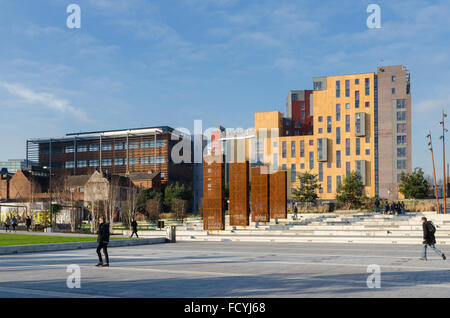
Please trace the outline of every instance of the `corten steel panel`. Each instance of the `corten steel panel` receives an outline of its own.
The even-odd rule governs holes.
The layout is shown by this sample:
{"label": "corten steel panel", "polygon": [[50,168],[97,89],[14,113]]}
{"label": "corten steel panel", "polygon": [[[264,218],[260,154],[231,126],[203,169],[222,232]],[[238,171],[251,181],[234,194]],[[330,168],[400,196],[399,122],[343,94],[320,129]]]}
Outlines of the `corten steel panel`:
{"label": "corten steel panel", "polygon": [[253,222],[270,222],[269,211],[269,175],[268,171],[266,167],[251,167],[251,197],[252,219]]}
{"label": "corten steel panel", "polygon": [[209,163],[205,161],[203,165],[203,216],[204,230],[225,230],[225,218],[223,202],[224,174],[224,167],[223,163]]}
{"label": "corten steel panel", "polygon": [[247,161],[242,163],[229,163],[229,200],[230,226],[249,226],[249,200],[248,179],[249,165]]}
{"label": "corten steel panel", "polygon": [[278,172],[270,174],[269,180],[270,182],[270,205],[270,218],[275,219],[283,219],[287,218],[287,171],[278,171]]}

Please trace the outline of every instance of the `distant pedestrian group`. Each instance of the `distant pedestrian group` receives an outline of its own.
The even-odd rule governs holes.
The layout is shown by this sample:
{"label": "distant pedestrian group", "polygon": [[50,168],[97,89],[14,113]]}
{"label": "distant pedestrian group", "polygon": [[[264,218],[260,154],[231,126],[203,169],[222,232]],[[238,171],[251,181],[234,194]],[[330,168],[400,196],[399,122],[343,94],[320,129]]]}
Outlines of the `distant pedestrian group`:
{"label": "distant pedestrian group", "polygon": [[[5,221],[4,224],[5,230],[6,232],[10,231],[11,232],[13,231],[16,232],[16,229],[18,225],[18,221],[16,217],[14,216],[13,215],[12,219],[8,216]],[[12,230],[10,228],[12,225]]]}
{"label": "distant pedestrian group", "polygon": [[405,214],[405,206],[403,202],[396,202],[398,203],[392,202],[390,205],[388,201],[387,203],[386,201],[384,213],[387,214],[393,214],[397,215],[401,214],[401,215]]}

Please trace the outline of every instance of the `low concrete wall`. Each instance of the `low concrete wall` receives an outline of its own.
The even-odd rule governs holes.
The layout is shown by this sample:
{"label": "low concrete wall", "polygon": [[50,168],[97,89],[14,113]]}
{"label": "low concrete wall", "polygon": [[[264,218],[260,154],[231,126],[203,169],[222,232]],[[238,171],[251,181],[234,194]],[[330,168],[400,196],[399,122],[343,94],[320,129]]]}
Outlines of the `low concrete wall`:
{"label": "low concrete wall", "polygon": [[[40,252],[61,251],[67,250],[86,249],[95,249],[97,246],[97,242],[80,242],[64,243],[42,244],[29,245],[13,246],[6,246],[0,247],[0,255],[6,255],[22,253],[33,253]],[[114,240],[110,241],[108,247],[117,247],[133,246],[142,245],[159,244],[167,242],[165,237],[155,237],[153,238],[148,238],[128,240]]]}

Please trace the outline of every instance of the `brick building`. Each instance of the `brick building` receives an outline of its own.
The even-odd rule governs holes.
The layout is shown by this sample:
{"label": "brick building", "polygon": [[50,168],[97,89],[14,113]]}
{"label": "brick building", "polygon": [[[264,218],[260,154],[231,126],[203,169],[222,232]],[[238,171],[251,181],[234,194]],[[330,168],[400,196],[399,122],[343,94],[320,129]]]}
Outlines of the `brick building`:
{"label": "brick building", "polygon": [[177,182],[188,184],[192,184],[192,163],[183,163],[177,164],[172,160],[171,155],[174,146],[182,139],[186,137],[169,126],[136,129],[101,131],[69,134],[61,138],[37,139],[27,141],[27,160],[35,162],[38,166],[50,168],[54,174],[59,176],[66,175],[88,175],[97,170],[116,175],[126,175],[136,173],[146,173],[151,174],[159,172],[162,185]]}

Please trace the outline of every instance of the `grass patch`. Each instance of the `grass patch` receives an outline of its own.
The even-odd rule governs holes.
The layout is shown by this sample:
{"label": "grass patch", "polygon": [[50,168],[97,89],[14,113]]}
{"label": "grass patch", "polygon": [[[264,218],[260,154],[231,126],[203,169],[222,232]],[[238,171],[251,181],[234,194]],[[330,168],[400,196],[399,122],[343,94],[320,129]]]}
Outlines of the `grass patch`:
{"label": "grass patch", "polygon": [[[55,236],[35,235],[13,234],[0,234],[0,246],[7,246],[26,245],[43,244],[60,243],[83,242],[96,241],[98,237],[77,237]],[[125,239],[123,238],[109,238],[112,240]]]}

